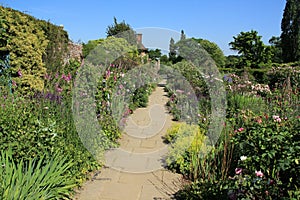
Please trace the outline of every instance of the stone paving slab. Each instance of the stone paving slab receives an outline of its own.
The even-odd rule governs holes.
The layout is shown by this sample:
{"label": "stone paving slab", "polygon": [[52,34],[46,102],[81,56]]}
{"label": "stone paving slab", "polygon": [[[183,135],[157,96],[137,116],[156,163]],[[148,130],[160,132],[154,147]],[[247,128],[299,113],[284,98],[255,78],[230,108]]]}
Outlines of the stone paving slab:
{"label": "stone paving slab", "polygon": [[157,87],[155,91],[149,96],[149,107],[138,109],[132,114],[130,119],[125,127],[125,131],[120,140],[120,148],[110,150],[105,153],[106,165],[96,177],[92,181],[88,181],[74,198],[77,200],[146,200],[163,199],[171,199],[172,195],[182,187],[182,176],[164,169],[164,159],[167,153],[167,146],[163,141],[163,137],[167,130],[172,124],[172,118],[167,112],[164,106],[168,99],[162,87]]}

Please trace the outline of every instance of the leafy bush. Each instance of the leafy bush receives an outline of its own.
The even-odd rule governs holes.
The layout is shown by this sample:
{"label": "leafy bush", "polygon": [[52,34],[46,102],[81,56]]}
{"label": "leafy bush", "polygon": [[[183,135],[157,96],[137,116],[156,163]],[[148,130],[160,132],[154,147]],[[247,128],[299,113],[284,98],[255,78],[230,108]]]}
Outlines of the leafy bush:
{"label": "leafy bush", "polygon": [[[283,118],[277,115],[269,116],[266,115],[257,117],[247,116],[247,120],[245,120],[245,128],[241,131],[237,131],[233,141],[238,147],[237,151],[248,158],[238,164],[239,173],[237,173],[235,188],[236,195],[237,195],[249,198],[264,199],[272,199],[280,197],[288,197],[289,192],[298,190],[300,181],[300,164],[299,166],[300,148],[299,127],[300,120],[293,118]],[[261,174],[256,173],[254,172],[261,172]],[[241,192],[236,192],[238,190]]]}
{"label": "leafy bush", "polygon": [[52,154],[50,159],[43,156],[34,158],[27,161],[21,160],[18,161],[12,157],[14,153],[11,149],[5,151],[1,151],[0,156],[0,199],[7,200],[16,200],[20,199],[24,200],[41,199],[67,199],[76,183],[75,179],[68,171],[74,163],[73,160],[69,160],[61,154],[57,153]]}
{"label": "leafy bush", "polygon": [[200,129],[197,125],[189,125],[185,123],[177,123],[170,128],[167,133],[165,137],[166,142],[169,142],[171,146],[170,147],[169,153],[166,161],[169,168],[177,171],[189,177],[193,172],[192,168],[194,163],[192,161],[193,153],[204,153],[209,148],[204,145],[205,138],[204,131]]}
{"label": "leafy bush", "polygon": [[154,84],[147,84],[135,90],[131,97],[131,101],[129,105],[129,108],[132,110],[136,110],[134,109],[139,108],[146,107],[148,103],[149,97],[149,96],[153,91],[153,89],[157,86]]}
{"label": "leafy bush", "polygon": [[99,165],[92,157],[90,153],[86,151],[79,138],[72,119],[72,112],[70,112],[70,106],[65,102],[58,103],[55,95],[51,96],[37,96],[31,99],[27,98],[19,97],[16,95],[11,95],[9,96],[2,96],[0,100],[1,107],[0,112],[0,150],[4,151],[9,148],[13,149],[14,153],[14,160],[17,162],[22,160],[27,161],[32,158],[46,154],[53,153],[57,151],[63,151],[66,158],[72,158],[74,163],[69,170],[71,174],[75,177],[79,184],[84,180],[89,172],[96,169]]}

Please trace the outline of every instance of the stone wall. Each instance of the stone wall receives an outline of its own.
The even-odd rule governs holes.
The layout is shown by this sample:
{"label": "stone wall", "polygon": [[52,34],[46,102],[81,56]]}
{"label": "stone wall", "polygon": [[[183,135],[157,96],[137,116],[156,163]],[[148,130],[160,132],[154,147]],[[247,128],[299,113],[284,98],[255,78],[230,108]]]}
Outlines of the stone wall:
{"label": "stone wall", "polygon": [[65,59],[65,63],[69,63],[69,61],[74,59],[80,62],[82,61],[83,57],[82,51],[83,47],[83,45],[81,44],[77,44],[70,41],[68,44],[68,51],[67,55]]}

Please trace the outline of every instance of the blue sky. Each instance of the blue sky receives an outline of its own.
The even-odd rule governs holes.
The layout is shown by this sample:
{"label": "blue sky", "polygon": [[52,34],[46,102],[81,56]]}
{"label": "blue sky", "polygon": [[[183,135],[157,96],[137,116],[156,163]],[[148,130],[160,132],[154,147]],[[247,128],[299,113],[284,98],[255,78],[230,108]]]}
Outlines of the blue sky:
{"label": "blue sky", "polygon": [[[164,0],[139,1],[135,0],[84,0],[86,1],[68,0],[0,0],[0,4],[4,6],[23,11],[40,19],[49,20],[53,23],[58,25],[63,24],[71,39],[76,42],[80,40],[86,42],[91,39],[105,38],[107,26],[112,24],[114,15],[120,21],[124,20],[135,29],[147,27],[156,27],[179,32],[183,29],[188,36],[193,37],[207,39],[218,44],[225,54],[235,54],[229,48],[228,43],[232,41],[234,36],[243,31],[256,30],[262,36],[265,43],[273,36],[279,36],[281,31],[280,26],[281,21],[285,4],[285,0],[188,0],[184,1]],[[144,37],[146,43],[152,39]],[[169,38],[164,39],[169,43]]]}

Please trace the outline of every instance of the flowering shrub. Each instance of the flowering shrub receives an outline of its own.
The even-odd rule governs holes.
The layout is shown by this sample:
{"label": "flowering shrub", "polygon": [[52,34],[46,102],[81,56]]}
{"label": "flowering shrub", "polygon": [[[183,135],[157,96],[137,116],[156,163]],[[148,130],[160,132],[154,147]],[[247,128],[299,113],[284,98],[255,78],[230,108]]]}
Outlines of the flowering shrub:
{"label": "flowering shrub", "polygon": [[245,120],[244,129],[236,132],[233,138],[233,141],[238,148],[237,151],[241,156],[236,168],[234,177],[230,179],[234,182],[229,194],[231,199],[238,199],[242,198],[253,199],[272,199],[280,197],[287,197],[299,188],[300,165],[299,167],[300,150],[299,125],[300,120],[296,118],[284,119],[278,115],[274,115],[270,117],[267,114],[262,116],[247,116],[247,120]]}
{"label": "flowering shrub", "polygon": [[227,84],[227,89],[231,91],[232,92],[236,92],[244,94],[260,95],[264,95],[272,93],[271,92],[269,86],[270,85],[265,84],[255,83],[244,78],[236,75],[237,74],[229,74],[224,76],[224,80]]}

